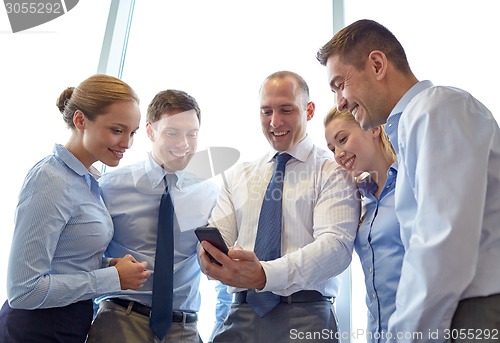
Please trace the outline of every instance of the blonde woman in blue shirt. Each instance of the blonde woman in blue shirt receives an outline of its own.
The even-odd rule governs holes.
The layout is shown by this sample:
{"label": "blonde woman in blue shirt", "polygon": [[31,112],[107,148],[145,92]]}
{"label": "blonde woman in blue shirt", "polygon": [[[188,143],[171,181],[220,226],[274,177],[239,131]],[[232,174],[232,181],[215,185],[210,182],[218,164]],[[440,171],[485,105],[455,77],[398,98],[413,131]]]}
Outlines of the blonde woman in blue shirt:
{"label": "blonde woman in blue shirt", "polygon": [[404,251],[403,245],[400,237],[400,226],[395,214],[394,193],[397,171],[396,157],[391,144],[382,127],[378,126],[367,131],[363,131],[350,112],[341,112],[334,108],[324,118],[325,130],[325,137],[329,148],[334,152],[336,161],[349,172],[356,179],[362,202],[362,213],[358,230],[354,245],[361,262],[365,277],[365,283],[367,292],[366,299],[368,310],[367,328],[366,337],[368,342],[384,342],[387,330],[389,317],[395,311],[395,301]]}
{"label": "blonde woman in blue shirt", "polygon": [[8,267],[7,288],[8,301],[4,304],[0,313],[0,342],[75,343],[84,343],[93,315],[93,298],[111,292],[117,292],[123,289],[137,289],[142,287],[151,272],[146,270],[146,263],[137,262],[129,255],[122,258],[103,261],[103,253],[113,235],[112,220],[102,200],[96,177],[98,173],[92,165],[98,161],[110,166],[117,166],[124,153],[131,145],[140,121],[139,99],[131,87],[119,79],[104,75],[93,75],[74,88],[67,88],[58,99],[57,104],[71,133],[69,140],[65,145],[56,144],[52,154],[39,161],[28,173],[21,190],[15,216],[15,226]]}

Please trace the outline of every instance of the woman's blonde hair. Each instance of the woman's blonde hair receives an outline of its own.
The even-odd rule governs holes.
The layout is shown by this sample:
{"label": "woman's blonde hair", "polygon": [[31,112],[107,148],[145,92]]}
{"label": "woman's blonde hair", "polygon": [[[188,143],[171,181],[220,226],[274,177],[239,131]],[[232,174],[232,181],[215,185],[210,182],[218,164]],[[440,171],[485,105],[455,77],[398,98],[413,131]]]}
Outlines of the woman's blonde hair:
{"label": "woman's blonde hair", "polygon": [[103,74],[96,74],[91,76],[82,82],[76,87],[69,87],[65,89],[57,99],[56,104],[63,116],[63,118],[69,128],[74,128],[73,117],[76,110],[81,110],[90,121],[94,121],[97,116],[106,112],[107,107],[117,102],[134,101],[139,105],[139,98],[134,90],[125,82],[115,77]]}
{"label": "woman's blonde hair", "polygon": [[[351,113],[347,111],[340,111],[334,106],[327,114],[324,119],[324,128],[333,120],[338,118],[346,121],[356,123],[358,126],[359,124]],[[384,156],[392,163],[398,161],[393,147],[384,129],[384,125],[381,125],[380,141],[382,145]]]}

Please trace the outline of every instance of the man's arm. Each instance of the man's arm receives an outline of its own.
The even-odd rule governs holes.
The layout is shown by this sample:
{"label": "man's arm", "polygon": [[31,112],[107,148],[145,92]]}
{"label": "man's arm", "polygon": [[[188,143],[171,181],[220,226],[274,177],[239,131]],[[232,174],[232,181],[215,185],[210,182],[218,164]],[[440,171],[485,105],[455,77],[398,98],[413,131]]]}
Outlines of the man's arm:
{"label": "man's arm", "polygon": [[395,336],[404,334],[410,338],[396,341],[401,342],[425,341],[430,339],[428,333],[450,328],[452,318],[461,295],[475,275],[486,193],[487,163],[489,150],[487,141],[491,134],[492,126],[485,123],[485,118],[470,111],[478,103],[469,99],[461,93],[440,87],[425,91],[427,95],[424,101],[415,102],[406,109],[399,126],[400,166],[396,191],[399,198],[396,209],[401,220],[402,238],[407,244],[396,301],[396,310],[389,320],[389,331]]}
{"label": "man's arm", "polygon": [[[252,288],[275,292],[281,295],[288,295],[297,291],[310,288],[319,283],[341,273],[349,264],[351,259],[353,242],[358,223],[359,213],[359,201],[355,195],[355,187],[347,176],[336,164],[328,162],[325,169],[321,170],[316,199],[311,199],[313,213],[311,227],[313,238],[312,242],[274,261],[260,262],[251,250],[231,249],[228,256],[224,256],[207,243],[202,244],[211,255],[222,263],[222,267],[210,264],[204,258],[204,252],[200,253],[200,261],[203,271],[208,275],[228,285],[240,288]],[[223,221],[227,222],[230,216],[225,216]],[[226,230],[221,230],[223,237]]]}

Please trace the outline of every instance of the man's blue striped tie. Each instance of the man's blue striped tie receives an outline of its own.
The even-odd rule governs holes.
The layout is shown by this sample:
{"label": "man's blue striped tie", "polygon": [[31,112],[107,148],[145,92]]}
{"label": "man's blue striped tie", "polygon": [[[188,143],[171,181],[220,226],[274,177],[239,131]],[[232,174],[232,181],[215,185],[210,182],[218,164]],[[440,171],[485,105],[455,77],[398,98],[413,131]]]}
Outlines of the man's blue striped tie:
{"label": "man's blue striped tie", "polygon": [[[254,248],[254,252],[260,261],[267,261],[276,259],[281,256],[281,241],[282,219],[282,199],[284,175],[286,164],[291,157],[288,153],[284,153],[275,156],[276,164],[274,172],[266,191],[261,210],[258,225],[257,235]],[[259,316],[263,317],[275,307],[280,301],[280,297],[271,292],[255,292],[255,290],[248,290],[247,295],[247,301]]]}

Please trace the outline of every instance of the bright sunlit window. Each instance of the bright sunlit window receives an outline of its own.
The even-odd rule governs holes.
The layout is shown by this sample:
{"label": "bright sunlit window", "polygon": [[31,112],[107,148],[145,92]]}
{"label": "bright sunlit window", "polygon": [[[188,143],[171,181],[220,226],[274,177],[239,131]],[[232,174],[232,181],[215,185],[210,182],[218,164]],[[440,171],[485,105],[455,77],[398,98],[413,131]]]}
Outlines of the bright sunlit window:
{"label": "bright sunlit window", "polygon": [[376,20],[388,28],[400,41],[405,49],[412,71],[419,80],[431,80],[434,84],[459,87],[469,92],[488,107],[498,121],[500,117],[500,104],[498,100],[498,88],[495,84],[499,78],[500,72],[497,66],[500,47],[497,43],[500,24],[498,17],[498,2],[494,0],[482,0],[474,2],[462,0],[445,0],[435,1],[431,0],[411,1],[385,0],[378,2],[367,0],[345,0],[345,25],[349,24],[356,20],[366,18]]}
{"label": "bright sunlit window", "polygon": [[[258,94],[261,82],[272,72],[285,69],[294,71],[303,76],[310,86],[311,98],[317,105],[316,117],[309,123],[309,132],[317,144],[324,146],[322,119],[333,102],[333,97],[328,88],[324,69],[315,59],[316,50],[333,35],[331,1],[261,0],[247,2],[223,1],[155,1],[136,2],[123,74],[123,78],[139,89],[145,114],[147,104],[158,91],[170,88],[180,89],[188,92],[198,100],[202,113],[199,151],[209,146],[226,146],[238,149],[241,153],[241,160],[251,160],[268,151],[269,147],[260,127]],[[215,293],[212,284],[202,277],[202,306],[199,325],[200,334],[206,340],[213,326]],[[142,159],[151,146],[144,131],[137,136],[135,145],[124,161]]]}
{"label": "bright sunlit window", "polygon": [[2,154],[1,180],[3,205],[0,214],[0,301],[2,305],[6,297],[6,273],[14,222],[14,215],[18,194],[28,170],[37,162],[51,153],[54,143],[66,144],[70,132],[66,127],[61,114],[56,106],[56,101],[60,94],[66,87],[75,86],[89,76],[96,73],[111,0],[81,0],[76,7],[60,17],[37,27],[16,33],[12,32],[4,6],[0,4],[0,79],[1,109],[3,124],[3,132],[0,136],[0,143]]}

